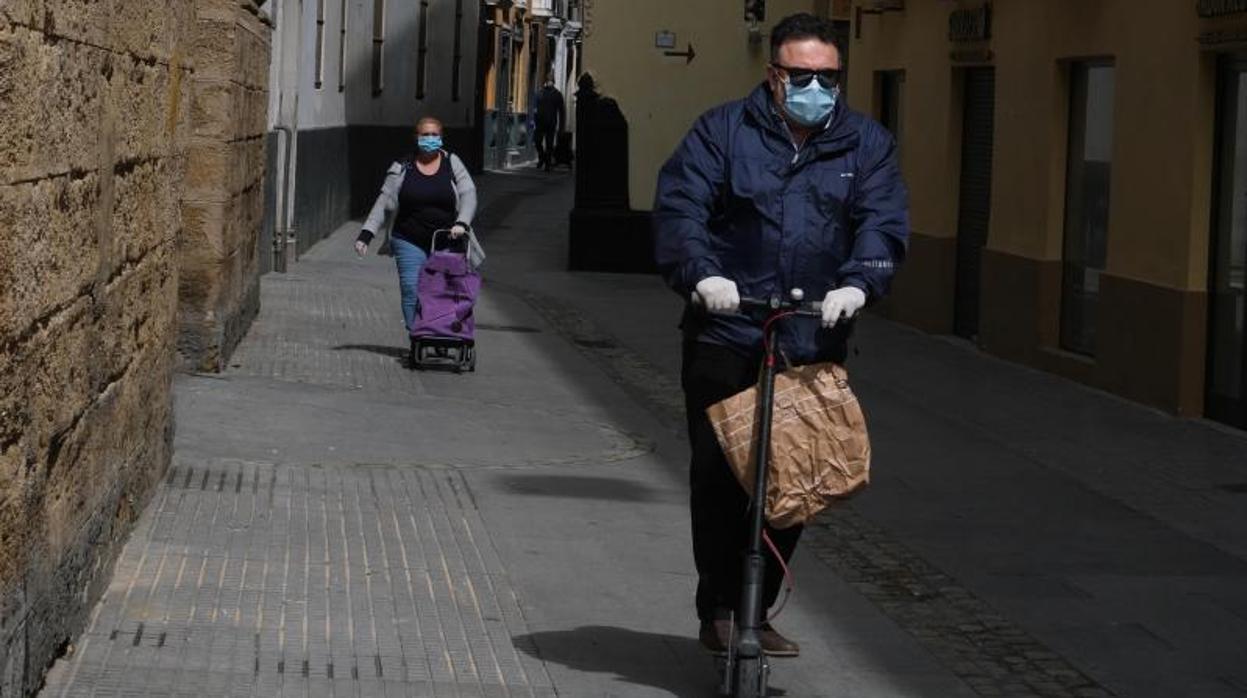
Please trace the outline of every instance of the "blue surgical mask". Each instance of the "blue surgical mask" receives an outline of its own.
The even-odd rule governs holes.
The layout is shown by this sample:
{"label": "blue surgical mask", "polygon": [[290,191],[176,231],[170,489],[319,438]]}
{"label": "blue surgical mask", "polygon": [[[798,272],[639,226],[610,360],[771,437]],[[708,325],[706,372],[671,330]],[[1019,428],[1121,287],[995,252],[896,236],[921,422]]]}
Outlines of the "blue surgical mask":
{"label": "blue surgical mask", "polygon": [[819,127],[825,124],[835,108],[839,95],[839,86],[828,88],[821,85],[819,80],[812,80],[804,87],[797,87],[785,79],[784,84],[785,89],[784,112],[799,125],[811,128]]}
{"label": "blue surgical mask", "polygon": [[419,150],[424,153],[430,153],[435,152],[441,149],[443,145],[442,137],[439,135],[426,135],[418,137],[417,142]]}

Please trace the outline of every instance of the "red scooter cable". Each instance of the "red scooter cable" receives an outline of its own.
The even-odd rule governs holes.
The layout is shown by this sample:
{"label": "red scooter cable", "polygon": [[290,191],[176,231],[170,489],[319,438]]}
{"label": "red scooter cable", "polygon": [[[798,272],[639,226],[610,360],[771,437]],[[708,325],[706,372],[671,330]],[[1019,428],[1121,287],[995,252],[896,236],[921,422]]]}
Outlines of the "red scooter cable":
{"label": "red scooter cable", "polygon": [[763,532],[763,538],[778,563],[783,571],[786,584],[784,595],[777,609],[767,617],[766,622],[770,623],[781,614],[795,589],[795,577],[783,559],[777,548],[765,530]]}

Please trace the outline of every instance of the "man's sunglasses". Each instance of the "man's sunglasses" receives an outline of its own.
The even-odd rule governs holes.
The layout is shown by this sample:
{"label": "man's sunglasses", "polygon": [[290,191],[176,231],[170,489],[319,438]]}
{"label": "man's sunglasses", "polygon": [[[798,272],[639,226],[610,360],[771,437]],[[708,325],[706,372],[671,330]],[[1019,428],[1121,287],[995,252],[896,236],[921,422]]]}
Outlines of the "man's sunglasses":
{"label": "man's sunglasses", "polygon": [[840,84],[842,70],[836,69],[827,69],[815,70],[802,68],[790,67],[772,63],[771,66],[785,75],[789,83],[796,87],[803,88],[808,86],[816,77],[823,88],[830,89]]}

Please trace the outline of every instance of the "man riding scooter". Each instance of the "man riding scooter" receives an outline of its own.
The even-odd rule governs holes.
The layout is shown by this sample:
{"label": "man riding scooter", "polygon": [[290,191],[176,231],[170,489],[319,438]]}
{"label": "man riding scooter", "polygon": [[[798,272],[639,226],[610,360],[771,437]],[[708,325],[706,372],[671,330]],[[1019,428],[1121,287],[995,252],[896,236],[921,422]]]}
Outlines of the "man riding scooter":
{"label": "man riding scooter", "polygon": [[[741,595],[741,555],[746,546],[750,498],[729,469],[704,409],[755,384],[762,350],[762,328],[737,313],[741,297],[785,297],[790,289],[802,288],[809,300],[821,300],[822,322],[785,324],[779,336],[779,351],[793,365],[845,360],[852,318],[862,307],[883,297],[906,251],[909,228],[907,194],[898,166],[894,137],[876,122],[848,108],[841,99],[842,62],[830,21],[802,13],[782,19],[771,32],[771,57],[765,81],[744,98],[703,113],[660,172],[654,211],[655,256],[671,288],[688,300],[696,295],[704,309],[690,303],[683,318],[683,384],[691,449],[690,482],[694,558],[699,578],[695,600],[702,644],[713,653],[726,652],[733,630],[731,618]],[[758,636],[763,650],[772,656],[796,656],[800,646],[765,623]],[[766,530],[785,562],[792,556],[802,529]],[[762,608],[770,608],[777,599],[782,577],[779,564],[767,564]]]}

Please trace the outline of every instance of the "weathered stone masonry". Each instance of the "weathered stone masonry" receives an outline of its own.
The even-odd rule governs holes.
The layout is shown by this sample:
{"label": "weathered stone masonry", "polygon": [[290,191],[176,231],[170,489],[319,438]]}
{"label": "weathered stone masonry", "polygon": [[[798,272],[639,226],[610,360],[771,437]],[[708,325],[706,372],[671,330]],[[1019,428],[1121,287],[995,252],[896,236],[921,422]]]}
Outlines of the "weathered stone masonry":
{"label": "weathered stone masonry", "polygon": [[220,370],[258,312],[259,299],[257,245],[262,222],[270,29],[252,5],[232,0],[196,0],[195,72],[192,102],[192,128],[183,212],[184,232],[179,242],[180,268],[180,333],[178,347],[184,366],[193,370]]}
{"label": "weathered stone masonry", "polygon": [[170,390],[180,324],[198,339],[179,343],[225,357],[255,311],[256,264],[253,249],[259,218],[263,120],[267,30],[243,3],[218,0],[0,0],[0,696],[21,696],[37,689],[47,666],[83,626],[135,517],[169,462],[173,420]]}

